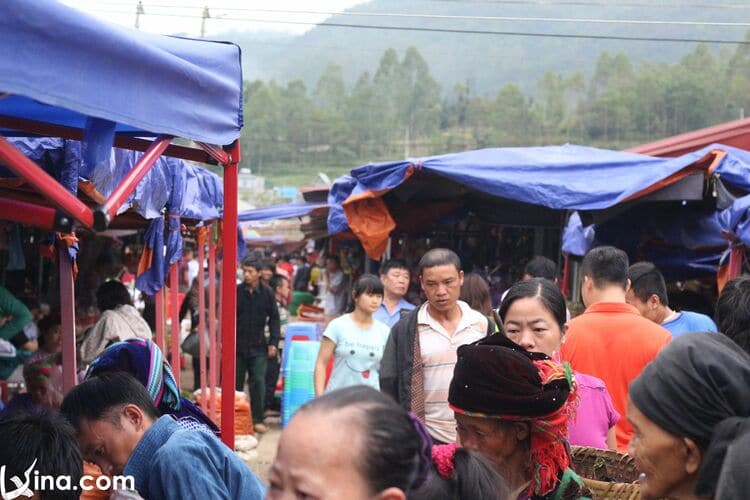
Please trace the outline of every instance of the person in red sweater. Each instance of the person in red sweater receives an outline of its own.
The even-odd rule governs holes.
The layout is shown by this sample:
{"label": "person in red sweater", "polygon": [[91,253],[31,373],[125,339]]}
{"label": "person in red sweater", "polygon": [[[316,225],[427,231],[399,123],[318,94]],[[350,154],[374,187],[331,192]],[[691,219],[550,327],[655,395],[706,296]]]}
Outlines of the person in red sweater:
{"label": "person in red sweater", "polygon": [[[630,284],[627,276],[629,264],[628,257],[622,250],[609,246],[593,248],[583,259],[581,271],[583,275],[582,296],[586,309],[582,315],[567,323],[567,338],[562,348],[562,358],[570,363],[574,370],[589,374],[602,379],[610,393],[615,409],[625,416],[629,384],[672,338],[671,334],[661,326],[641,316],[636,308],[626,303],[625,296]],[[626,418],[622,418],[615,426],[617,446],[620,451],[626,451],[633,431]]]}

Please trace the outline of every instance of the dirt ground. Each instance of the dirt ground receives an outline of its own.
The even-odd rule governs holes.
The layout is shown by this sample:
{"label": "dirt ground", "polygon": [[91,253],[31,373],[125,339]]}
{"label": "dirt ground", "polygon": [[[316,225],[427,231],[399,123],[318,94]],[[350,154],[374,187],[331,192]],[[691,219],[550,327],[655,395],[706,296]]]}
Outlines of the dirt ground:
{"label": "dirt ground", "polygon": [[[269,427],[269,431],[263,434],[256,434],[255,436],[258,440],[258,445],[252,454],[253,458],[245,461],[248,465],[258,476],[266,486],[268,483],[268,471],[275,457],[276,450],[281,432],[281,421],[280,417],[270,417],[265,420],[266,425]],[[191,389],[193,385],[193,378],[192,365],[190,357],[185,355],[186,364],[185,369],[181,370],[180,376],[181,388]]]}

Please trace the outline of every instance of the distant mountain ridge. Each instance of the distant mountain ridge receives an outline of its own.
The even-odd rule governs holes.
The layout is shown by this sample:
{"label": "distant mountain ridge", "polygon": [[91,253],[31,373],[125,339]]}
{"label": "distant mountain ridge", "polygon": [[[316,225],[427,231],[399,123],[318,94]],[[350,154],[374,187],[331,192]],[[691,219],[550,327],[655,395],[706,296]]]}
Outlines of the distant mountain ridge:
{"label": "distant mountain ridge", "polygon": [[[415,45],[428,63],[432,74],[448,96],[456,83],[468,83],[473,95],[494,95],[503,84],[518,83],[527,93],[535,93],[537,81],[547,70],[567,74],[580,70],[590,75],[601,52],[625,52],[634,65],[644,62],[676,62],[694,48],[696,43],[678,43],[462,34],[327,27],[317,27],[302,36],[232,33],[224,35],[242,46],[245,80],[275,80],[280,83],[301,77],[311,90],[328,62],[335,62],[342,66],[347,83],[351,86],[364,71],[374,72],[384,51],[392,46],[402,55],[408,46]],[[347,11],[438,15],[445,16],[501,16],[522,17],[657,20],[715,22],[750,22],[750,8],[727,8],[726,0],[671,0],[667,3],[652,1],[653,6],[639,6],[646,3],[611,0],[560,3],[478,2],[451,0],[374,0]],[[552,22],[370,17],[336,15],[326,21],[332,23],[489,31],[669,38],[701,38],[743,40],[747,28],[681,25],[588,24]],[[736,45],[727,45],[733,51]]]}

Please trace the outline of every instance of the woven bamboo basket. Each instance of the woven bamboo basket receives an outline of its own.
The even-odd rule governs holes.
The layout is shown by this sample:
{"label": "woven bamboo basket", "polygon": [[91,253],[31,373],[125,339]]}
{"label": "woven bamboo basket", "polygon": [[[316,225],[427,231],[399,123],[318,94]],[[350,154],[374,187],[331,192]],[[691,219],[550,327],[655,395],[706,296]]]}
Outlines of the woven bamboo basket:
{"label": "woven bamboo basket", "polygon": [[595,499],[628,500],[636,500],[640,498],[640,487],[636,482],[640,474],[633,460],[629,455],[609,450],[605,450],[589,447],[571,446],[573,468],[591,490]]}
{"label": "woven bamboo basket", "polygon": [[606,482],[583,478],[584,484],[591,490],[594,500],[640,500],[640,486],[636,483],[622,483]]}

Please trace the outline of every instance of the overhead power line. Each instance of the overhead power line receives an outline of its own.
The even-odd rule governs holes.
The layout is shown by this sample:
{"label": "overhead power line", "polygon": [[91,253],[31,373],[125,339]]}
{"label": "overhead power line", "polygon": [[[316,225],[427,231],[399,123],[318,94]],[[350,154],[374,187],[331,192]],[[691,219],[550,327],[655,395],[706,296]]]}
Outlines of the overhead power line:
{"label": "overhead power line", "polygon": [[[278,14],[314,15],[337,16],[417,19],[446,20],[487,21],[516,22],[529,22],[594,24],[659,25],[733,27],[750,27],[750,22],[722,21],[662,20],[587,18],[508,16],[447,15],[435,14],[387,12],[324,11],[320,10],[300,10],[270,9],[212,6],[211,10],[217,11],[248,12]],[[146,4],[147,8],[170,9],[180,8],[202,10],[198,7],[188,7],[170,4],[158,4]]]}
{"label": "overhead power line", "polygon": [[[734,2],[710,3],[658,2],[660,3],[618,0],[615,4],[610,0],[428,0],[433,3],[471,4],[480,5],[487,4],[535,6],[542,7],[566,7],[573,6],[596,7],[604,7],[608,9],[627,8],[654,9],[696,9],[719,10],[750,10],[750,4]],[[133,0],[96,0],[98,5],[133,5]],[[223,7],[220,2],[216,4],[204,3],[211,9],[219,9],[230,10],[232,7]],[[196,6],[177,5],[173,7],[202,9],[204,5]]]}
{"label": "overhead power line", "polygon": [[750,9],[750,5],[741,3],[719,3],[715,4],[671,2],[667,3],[659,3],[618,1],[615,3],[605,0],[558,0],[554,1],[546,0],[436,0],[429,0],[432,2],[447,3],[490,4],[521,5],[532,5],[549,7],[562,6],[574,6],[605,7],[609,9],[620,8],[673,8],[684,9],[688,8],[697,9],[708,9],[712,10],[723,9],[732,9],[737,10]]}
{"label": "overhead power line", "polygon": [[[359,24],[324,22],[319,23],[313,22],[263,19],[255,18],[232,17],[225,16],[215,20],[228,21],[242,21],[260,23],[314,26],[359,29],[444,33],[482,35],[532,37],[567,39],[614,40],[623,41],[659,42],[672,43],[703,43],[741,45],[750,45],[750,40],[735,40],[689,37],[651,37],[583,34],[575,33],[549,33],[514,31],[481,30],[469,29],[441,28],[414,27],[383,25]],[[199,19],[203,16],[196,15],[169,13],[154,13],[149,15],[158,16],[192,18]],[[108,13],[130,14],[129,12],[98,9],[90,9]]]}

